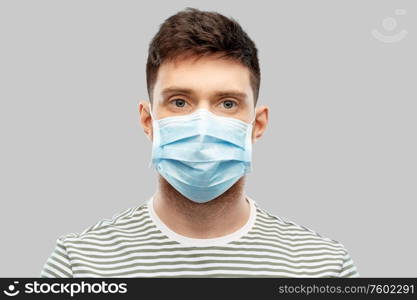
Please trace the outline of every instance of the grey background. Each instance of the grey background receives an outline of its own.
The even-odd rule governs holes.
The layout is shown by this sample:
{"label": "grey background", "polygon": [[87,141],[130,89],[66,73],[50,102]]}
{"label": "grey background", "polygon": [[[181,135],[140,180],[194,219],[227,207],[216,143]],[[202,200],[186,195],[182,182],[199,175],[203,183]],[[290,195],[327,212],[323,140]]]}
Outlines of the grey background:
{"label": "grey background", "polygon": [[[187,6],[216,11],[237,19],[255,42],[259,50],[262,78],[259,104],[270,106],[270,124],[263,138],[254,145],[254,172],[248,176],[247,193],[269,212],[307,227],[343,243],[349,251],[362,277],[417,276],[416,209],[417,191],[416,94],[416,1],[410,1],[154,1],[83,1],[0,1],[0,120],[1,141],[0,166],[1,236],[0,277],[38,277],[41,268],[53,249],[57,236],[72,232],[79,232],[101,220],[147,200],[156,188],[156,175],[148,166],[152,147],[138,123],[137,101],[146,99],[145,66],[149,41],[166,18]],[[405,28],[410,34],[399,43],[387,44],[374,39],[370,32],[373,28],[381,29],[381,21],[390,15],[396,18],[399,30]],[[406,16],[394,16],[396,8],[407,9]]]}

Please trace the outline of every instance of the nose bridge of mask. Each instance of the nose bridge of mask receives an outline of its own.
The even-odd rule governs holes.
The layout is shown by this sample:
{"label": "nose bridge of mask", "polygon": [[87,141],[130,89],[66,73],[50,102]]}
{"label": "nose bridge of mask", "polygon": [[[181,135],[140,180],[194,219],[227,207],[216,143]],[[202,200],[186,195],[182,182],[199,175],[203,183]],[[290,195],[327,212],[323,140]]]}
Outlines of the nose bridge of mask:
{"label": "nose bridge of mask", "polygon": [[[202,108],[191,114],[189,115],[202,114],[206,114],[214,116],[218,116],[208,110],[204,108]],[[151,117],[153,121],[157,121],[156,120],[152,112],[152,106],[150,103],[149,108],[149,112]],[[255,115],[249,123],[246,123],[253,126],[253,124],[256,119],[256,112]]]}
{"label": "nose bridge of mask", "polygon": [[240,140],[242,136],[248,135],[248,131],[252,131],[251,130],[252,125],[242,121],[234,118],[219,116],[213,113],[208,110],[203,108],[191,114],[189,121],[194,121],[194,125],[195,129],[199,134],[201,141],[204,139],[204,136],[210,136],[221,139],[225,141],[229,142],[244,148],[247,142]]}
{"label": "nose bridge of mask", "polygon": [[206,113],[209,115],[216,117],[224,118],[228,118],[228,119],[236,121],[240,123],[245,123],[247,125],[253,125],[253,121],[254,122],[256,118],[256,113],[255,115],[249,123],[247,123],[245,122],[234,118],[226,117],[219,116],[206,109],[202,108],[203,109],[199,109],[199,111]]}

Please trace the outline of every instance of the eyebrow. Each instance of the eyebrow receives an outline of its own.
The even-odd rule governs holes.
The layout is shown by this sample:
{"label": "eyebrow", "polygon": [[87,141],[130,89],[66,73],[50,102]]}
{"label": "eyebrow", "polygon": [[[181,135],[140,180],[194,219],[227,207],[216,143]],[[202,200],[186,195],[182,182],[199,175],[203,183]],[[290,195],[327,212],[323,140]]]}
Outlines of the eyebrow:
{"label": "eyebrow", "polygon": [[[247,99],[247,94],[243,92],[236,90],[220,90],[214,92],[213,95],[217,97],[222,97],[226,96]],[[177,87],[173,86],[175,87],[170,87],[163,89],[162,94],[165,98],[168,94],[179,93],[190,95],[195,95],[195,92],[191,89],[187,88]]]}

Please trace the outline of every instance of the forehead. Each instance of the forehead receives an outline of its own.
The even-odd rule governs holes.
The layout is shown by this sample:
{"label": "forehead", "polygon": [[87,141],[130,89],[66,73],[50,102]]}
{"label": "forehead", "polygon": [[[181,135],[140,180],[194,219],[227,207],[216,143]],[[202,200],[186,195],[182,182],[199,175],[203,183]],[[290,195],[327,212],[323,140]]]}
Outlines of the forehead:
{"label": "forehead", "polygon": [[219,58],[215,56],[184,58],[166,62],[160,66],[154,88],[154,99],[160,98],[164,89],[171,86],[182,87],[187,89],[191,89],[197,93],[209,95],[213,91],[230,90],[239,91],[246,94],[249,102],[253,98],[253,94],[250,83],[250,73],[248,68],[239,62],[231,59]]}

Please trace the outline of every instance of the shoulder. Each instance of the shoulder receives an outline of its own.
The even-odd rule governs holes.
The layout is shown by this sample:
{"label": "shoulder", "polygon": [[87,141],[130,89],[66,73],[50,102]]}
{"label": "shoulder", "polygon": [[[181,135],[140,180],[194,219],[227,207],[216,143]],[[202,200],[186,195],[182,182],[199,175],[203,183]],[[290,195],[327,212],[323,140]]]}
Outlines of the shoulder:
{"label": "shoulder", "polygon": [[293,260],[304,259],[320,261],[322,263],[332,263],[339,269],[341,275],[348,275],[348,277],[357,277],[358,275],[356,268],[345,245],[340,241],[327,236],[324,236],[315,230],[292,221],[275,215],[256,205],[257,211],[256,221],[252,230],[251,234],[259,240],[267,241],[279,250],[281,254]]}
{"label": "shoulder", "polygon": [[271,213],[264,209],[256,205],[257,211],[256,225],[259,230],[272,231],[277,233],[281,233],[281,237],[289,237],[303,239],[305,240],[308,239],[320,241],[326,243],[330,245],[339,246],[342,244],[339,241],[326,236],[321,235],[320,233],[310,228],[290,220],[283,218]]}
{"label": "shoulder", "polygon": [[81,259],[88,257],[93,257],[102,252],[107,253],[117,250],[117,244],[120,239],[128,239],[137,232],[142,232],[145,234],[151,231],[152,227],[149,219],[146,213],[147,201],[135,207],[127,208],[114,215],[109,219],[102,219],[80,232],[73,232],[60,235],[56,240],[55,248],[44,265],[41,272],[41,277],[73,277],[74,273],[73,266],[79,268]]}
{"label": "shoulder", "polygon": [[104,218],[89,226],[80,232],[72,232],[60,235],[58,238],[58,242],[63,245],[67,245],[90,238],[97,239],[109,237],[113,233],[119,233],[128,232],[134,227],[140,229],[140,224],[145,225],[149,223],[149,221],[146,214],[147,202],[145,202],[138,205],[138,206],[126,208],[113,215],[111,218]]}

